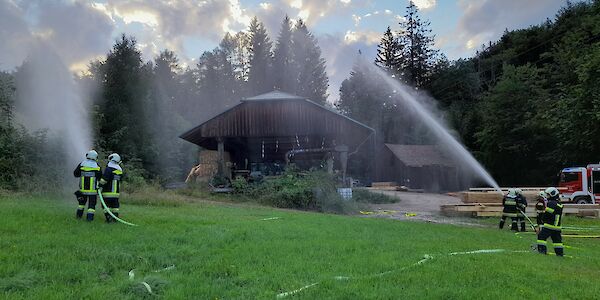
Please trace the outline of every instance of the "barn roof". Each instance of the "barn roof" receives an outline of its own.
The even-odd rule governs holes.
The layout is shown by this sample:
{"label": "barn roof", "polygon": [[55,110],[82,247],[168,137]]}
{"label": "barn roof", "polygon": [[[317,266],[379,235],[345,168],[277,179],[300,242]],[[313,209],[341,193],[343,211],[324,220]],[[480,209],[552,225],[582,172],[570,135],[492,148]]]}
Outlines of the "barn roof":
{"label": "barn roof", "polygon": [[315,135],[340,137],[340,141],[349,144],[360,143],[375,130],[357,121],[303,97],[298,96],[278,91],[273,91],[265,94],[243,99],[236,105],[212,117],[179,136],[183,139],[203,147],[214,144],[214,139],[218,137],[229,138],[245,137],[249,138],[256,137],[303,136]]}
{"label": "barn roof", "polygon": [[384,144],[393,154],[397,158],[405,165],[411,167],[417,167],[437,165],[448,166],[452,167],[456,165],[448,157],[444,156],[438,147],[434,145],[413,145],[391,144]]}

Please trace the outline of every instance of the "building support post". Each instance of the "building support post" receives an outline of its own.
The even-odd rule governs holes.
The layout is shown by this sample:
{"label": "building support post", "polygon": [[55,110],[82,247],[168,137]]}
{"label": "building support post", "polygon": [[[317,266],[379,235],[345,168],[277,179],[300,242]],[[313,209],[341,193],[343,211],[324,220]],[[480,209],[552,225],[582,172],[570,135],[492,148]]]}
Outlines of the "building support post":
{"label": "building support post", "polygon": [[225,162],[224,161],[224,140],[221,136],[217,138],[218,145],[217,150],[218,148],[218,170],[217,175],[220,177],[224,177]]}

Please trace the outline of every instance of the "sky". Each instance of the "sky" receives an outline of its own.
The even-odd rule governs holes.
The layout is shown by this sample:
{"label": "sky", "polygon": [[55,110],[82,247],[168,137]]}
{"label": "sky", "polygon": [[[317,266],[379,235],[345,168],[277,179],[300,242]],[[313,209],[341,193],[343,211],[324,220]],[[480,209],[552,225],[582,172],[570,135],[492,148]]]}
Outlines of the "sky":
{"label": "sky", "polygon": [[[286,14],[293,20],[303,18],[318,40],[323,56],[327,62],[327,72],[330,78],[329,101],[337,100],[340,83],[348,77],[359,49],[368,59],[374,59],[377,46],[387,26],[397,31],[409,0],[212,0],[194,1],[172,0],[135,0],[131,1],[103,0],[90,1],[80,0],[0,0],[0,70],[10,70],[21,64],[34,44],[41,41],[55,49],[63,61],[75,72],[84,71],[91,60],[104,57],[120,34],[124,33],[135,37],[145,59],[152,60],[163,48],[175,51],[184,65],[193,66],[195,61],[203,52],[215,48],[225,33],[245,30],[254,15],[265,24],[272,40],[276,38],[282,19]],[[548,18],[552,19],[567,0],[415,0],[423,19],[430,21],[437,48],[451,59],[472,56],[482,45],[499,38],[506,29],[518,29],[541,23]]]}

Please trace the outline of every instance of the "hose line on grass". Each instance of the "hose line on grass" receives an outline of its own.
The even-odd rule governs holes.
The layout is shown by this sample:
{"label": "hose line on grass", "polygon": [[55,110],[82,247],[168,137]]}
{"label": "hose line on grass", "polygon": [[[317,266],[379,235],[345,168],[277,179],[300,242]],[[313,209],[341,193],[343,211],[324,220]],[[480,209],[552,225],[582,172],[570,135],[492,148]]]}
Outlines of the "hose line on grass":
{"label": "hose line on grass", "polygon": [[98,189],[98,195],[101,201],[101,203],[105,211],[112,217],[116,220],[126,225],[133,226],[138,226],[138,225],[125,221],[115,216],[107,206],[103,198],[102,193],[102,188]]}
{"label": "hose line on grass", "polygon": [[[417,262],[407,266],[400,268],[383,272],[380,273],[362,276],[357,276],[353,277],[349,276],[335,276],[331,279],[338,281],[356,280],[365,279],[370,279],[383,276],[397,272],[400,272],[416,266],[422,265],[427,262],[434,259],[434,256],[426,254]],[[480,250],[477,250],[461,252],[454,252],[444,255],[439,256],[452,256],[463,255],[482,254],[505,253],[527,253],[530,251],[517,250],[495,249],[484,249]],[[315,282],[304,286],[295,290],[280,293],[276,295],[276,299],[280,299],[297,294],[309,288],[316,286],[329,279],[326,279],[319,282]]]}

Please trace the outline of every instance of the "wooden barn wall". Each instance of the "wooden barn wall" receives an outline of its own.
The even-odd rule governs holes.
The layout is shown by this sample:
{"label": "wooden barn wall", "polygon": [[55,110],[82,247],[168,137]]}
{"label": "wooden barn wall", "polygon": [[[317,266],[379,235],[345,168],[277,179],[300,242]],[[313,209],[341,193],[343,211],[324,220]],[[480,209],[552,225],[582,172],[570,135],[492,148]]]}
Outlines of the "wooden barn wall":
{"label": "wooden barn wall", "polygon": [[[333,135],[344,133],[357,132],[358,125],[345,118],[306,102],[294,101],[274,101],[272,102],[246,102],[201,126],[199,133],[202,137],[237,137],[241,136],[248,137],[284,136],[297,135]],[[358,128],[359,132],[368,135],[369,131],[365,128]]]}

